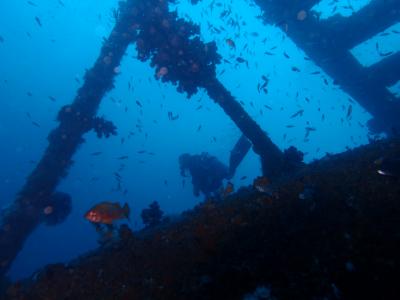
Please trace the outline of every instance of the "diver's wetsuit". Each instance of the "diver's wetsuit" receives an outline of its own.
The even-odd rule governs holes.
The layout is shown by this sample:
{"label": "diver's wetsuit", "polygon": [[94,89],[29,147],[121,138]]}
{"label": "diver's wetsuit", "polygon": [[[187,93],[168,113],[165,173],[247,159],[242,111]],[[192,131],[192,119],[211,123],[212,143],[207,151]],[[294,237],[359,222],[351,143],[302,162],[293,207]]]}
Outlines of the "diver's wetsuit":
{"label": "diver's wetsuit", "polygon": [[187,169],[192,177],[193,190],[195,197],[199,196],[201,191],[206,197],[208,197],[217,192],[222,185],[223,180],[229,176],[228,168],[215,157],[204,152],[199,155],[182,154],[179,158],[180,167],[182,176],[186,176],[185,172]]}

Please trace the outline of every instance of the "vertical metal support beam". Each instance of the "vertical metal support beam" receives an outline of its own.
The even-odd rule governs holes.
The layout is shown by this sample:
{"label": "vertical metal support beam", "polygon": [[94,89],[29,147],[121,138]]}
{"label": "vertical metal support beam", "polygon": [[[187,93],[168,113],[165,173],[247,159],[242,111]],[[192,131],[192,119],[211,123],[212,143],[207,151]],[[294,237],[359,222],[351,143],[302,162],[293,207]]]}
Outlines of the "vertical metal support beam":
{"label": "vertical metal support beam", "polygon": [[84,141],[82,136],[91,129],[91,122],[95,116],[101,100],[104,96],[113,86],[113,81],[116,74],[115,69],[119,64],[128,46],[134,40],[135,32],[129,22],[130,12],[127,6],[121,6],[120,18],[102,48],[100,54],[93,67],[86,73],[84,84],[78,91],[73,103],[62,108],[58,117],[60,124],[48,136],[48,145],[41,160],[28,178],[25,184],[10,208],[3,212],[0,227],[0,276],[5,274],[14,259],[22,247],[25,240],[40,222],[44,203],[50,198],[60,180],[66,176],[68,168],[72,165],[72,158],[79,145]]}

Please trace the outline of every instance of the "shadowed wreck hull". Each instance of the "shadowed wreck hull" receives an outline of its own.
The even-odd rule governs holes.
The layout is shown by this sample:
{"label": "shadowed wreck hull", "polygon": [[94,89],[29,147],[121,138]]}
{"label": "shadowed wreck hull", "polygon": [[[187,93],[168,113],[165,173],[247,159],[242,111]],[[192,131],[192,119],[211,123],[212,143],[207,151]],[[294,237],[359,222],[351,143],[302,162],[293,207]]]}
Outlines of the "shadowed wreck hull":
{"label": "shadowed wreck hull", "polygon": [[256,192],[253,187],[244,188],[224,199],[206,201],[194,209],[183,214],[179,220],[167,222],[158,227],[133,233],[125,227],[120,228],[118,242],[88,254],[67,265],[59,264],[48,266],[27,281],[16,283],[7,290],[5,299],[240,299],[260,286],[268,287],[271,292],[270,299],[378,299],[399,293],[397,279],[399,275],[400,217],[400,187],[398,178],[378,175],[375,161],[381,157],[398,156],[400,152],[400,142],[391,140],[373,143],[339,155],[326,157],[307,166],[295,177],[283,179],[267,193]]}

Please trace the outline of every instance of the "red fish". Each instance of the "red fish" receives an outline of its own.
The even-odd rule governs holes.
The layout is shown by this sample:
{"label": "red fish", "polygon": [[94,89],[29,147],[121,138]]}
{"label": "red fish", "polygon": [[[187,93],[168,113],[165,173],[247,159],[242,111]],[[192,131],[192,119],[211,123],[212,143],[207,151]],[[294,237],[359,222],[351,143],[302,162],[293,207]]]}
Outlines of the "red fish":
{"label": "red fish", "polygon": [[122,208],[118,202],[109,202],[105,201],[98,204],[92,207],[84,216],[87,220],[93,223],[108,224],[112,224],[116,220],[125,218],[129,220],[130,208],[126,202]]}

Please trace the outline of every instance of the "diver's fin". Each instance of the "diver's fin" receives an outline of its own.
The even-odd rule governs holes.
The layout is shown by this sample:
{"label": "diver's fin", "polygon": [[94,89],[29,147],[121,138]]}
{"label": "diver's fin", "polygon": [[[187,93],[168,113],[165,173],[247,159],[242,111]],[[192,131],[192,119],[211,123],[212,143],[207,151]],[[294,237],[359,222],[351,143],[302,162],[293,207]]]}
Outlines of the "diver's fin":
{"label": "diver's fin", "polygon": [[234,175],[237,168],[251,148],[252,144],[243,133],[235,145],[230,154],[229,165],[229,174],[227,178],[227,179],[231,179]]}

